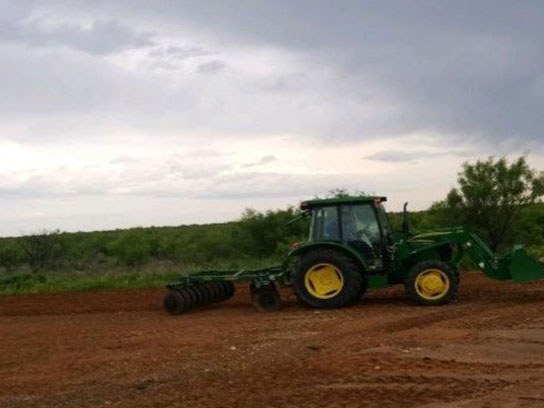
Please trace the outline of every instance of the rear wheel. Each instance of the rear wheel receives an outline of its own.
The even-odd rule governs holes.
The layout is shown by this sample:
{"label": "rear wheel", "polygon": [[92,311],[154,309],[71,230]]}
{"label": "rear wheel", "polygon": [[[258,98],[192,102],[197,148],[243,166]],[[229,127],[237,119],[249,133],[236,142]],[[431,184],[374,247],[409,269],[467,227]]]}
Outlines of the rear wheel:
{"label": "rear wheel", "polygon": [[458,279],[454,269],[444,262],[435,260],[421,262],[412,267],[407,277],[405,284],[407,295],[414,301],[422,305],[440,305],[450,302],[456,295],[458,283]]}
{"label": "rear wheel", "polygon": [[293,282],[297,297],[304,303],[315,308],[339,308],[357,301],[363,289],[363,279],[358,265],[349,257],[340,252],[328,249],[313,251],[303,255],[298,263]]}
{"label": "rear wheel", "polygon": [[364,278],[362,281],[361,288],[360,293],[359,291],[358,299],[361,299],[365,294],[368,288],[368,283],[367,279]]}

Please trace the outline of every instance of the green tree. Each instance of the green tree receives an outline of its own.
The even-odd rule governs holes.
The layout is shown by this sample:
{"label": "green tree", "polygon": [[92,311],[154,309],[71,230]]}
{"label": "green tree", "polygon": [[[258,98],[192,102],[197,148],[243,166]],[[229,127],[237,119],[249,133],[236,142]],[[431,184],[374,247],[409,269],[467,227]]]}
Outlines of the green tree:
{"label": "green tree", "polygon": [[510,163],[505,157],[499,158],[490,157],[486,160],[479,160],[473,164],[464,162],[462,170],[458,176],[458,187],[451,190],[444,201],[436,204],[431,208],[445,215],[449,224],[453,221],[457,224],[462,224],[478,232],[488,243],[491,249],[495,251],[512,236],[513,226],[517,221],[523,208],[540,200],[544,193],[544,172],[538,171],[530,167],[525,157],[520,157]]}
{"label": "green tree", "polygon": [[[343,188],[336,188],[329,190],[325,198],[339,198],[339,199],[352,197],[365,196],[370,196],[374,195],[374,194],[359,190],[350,191],[349,189]],[[323,197],[316,196],[317,200],[318,199]]]}
{"label": "green tree", "polygon": [[237,242],[239,250],[245,255],[250,257],[263,258],[274,256],[284,257],[288,248],[292,242],[299,241],[305,237],[307,233],[308,222],[304,220],[294,223],[287,223],[300,213],[294,207],[290,207],[285,210],[259,212],[253,209],[246,209],[238,223],[238,227],[234,233],[234,240]]}

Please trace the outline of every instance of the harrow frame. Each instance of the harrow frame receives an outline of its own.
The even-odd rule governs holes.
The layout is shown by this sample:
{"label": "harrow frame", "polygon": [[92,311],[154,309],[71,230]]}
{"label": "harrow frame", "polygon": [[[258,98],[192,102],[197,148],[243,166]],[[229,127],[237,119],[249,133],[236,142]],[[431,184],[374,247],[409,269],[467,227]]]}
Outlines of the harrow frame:
{"label": "harrow frame", "polygon": [[235,293],[235,283],[248,283],[252,302],[259,311],[273,311],[279,309],[281,302],[276,286],[277,282],[281,287],[288,286],[290,278],[289,267],[285,264],[275,265],[270,267],[251,269],[228,269],[224,270],[210,269],[186,273],[179,276],[177,280],[167,285],[168,292],[165,297],[163,303],[166,310],[172,314],[180,314],[186,312],[194,307],[220,302],[230,299]]}

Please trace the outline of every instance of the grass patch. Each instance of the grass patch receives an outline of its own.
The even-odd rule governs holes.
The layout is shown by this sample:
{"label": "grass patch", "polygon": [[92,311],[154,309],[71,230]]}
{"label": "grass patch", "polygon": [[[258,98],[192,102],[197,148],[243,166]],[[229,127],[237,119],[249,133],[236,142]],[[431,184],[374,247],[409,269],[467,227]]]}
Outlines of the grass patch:
{"label": "grass patch", "polygon": [[[40,293],[55,293],[75,291],[112,290],[145,289],[161,288],[178,277],[182,271],[197,271],[205,268],[196,265],[180,268],[157,264],[138,269],[132,268],[117,269],[89,272],[53,271],[40,273],[22,272],[0,273],[0,295],[6,295]],[[226,262],[213,267],[219,269],[257,268],[268,266],[279,263],[274,259],[252,259]]]}
{"label": "grass patch", "polygon": [[114,274],[104,274],[92,276],[87,275],[63,274],[58,273],[54,274],[14,274],[5,275],[0,278],[0,294],[4,295],[38,293],[48,293],[78,291],[103,290],[139,289],[150,288],[159,288],[163,287],[171,280],[175,279],[179,274],[178,272],[160,273],[151,273],[126,272]]}

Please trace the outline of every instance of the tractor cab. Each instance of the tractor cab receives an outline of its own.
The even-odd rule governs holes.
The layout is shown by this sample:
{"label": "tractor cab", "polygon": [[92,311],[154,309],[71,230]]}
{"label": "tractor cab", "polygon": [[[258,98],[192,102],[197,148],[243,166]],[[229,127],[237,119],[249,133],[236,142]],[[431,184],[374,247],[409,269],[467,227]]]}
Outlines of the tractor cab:
{"label": "tractor cab", "polygon": [[385,210],[382,204],[387,199],[383,197],[350,197],[346,198],[327,199],[307,201],[301,204],[301,209],[311,215],[309,242],[326,241],[334,241],[351,247],[363,257],[373,272],[381,272],[391,263],[391,247],[393,243],[391,229]]}

